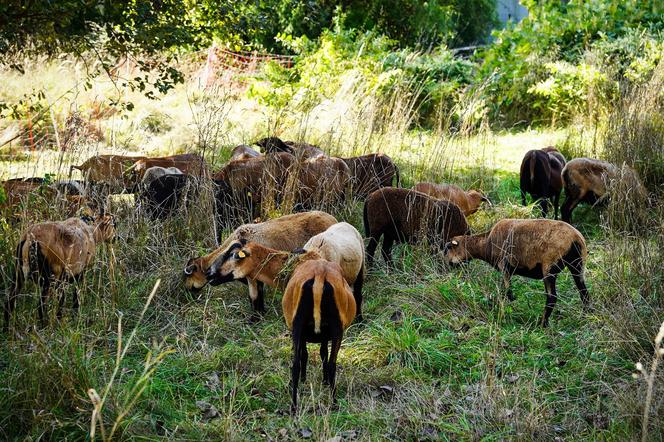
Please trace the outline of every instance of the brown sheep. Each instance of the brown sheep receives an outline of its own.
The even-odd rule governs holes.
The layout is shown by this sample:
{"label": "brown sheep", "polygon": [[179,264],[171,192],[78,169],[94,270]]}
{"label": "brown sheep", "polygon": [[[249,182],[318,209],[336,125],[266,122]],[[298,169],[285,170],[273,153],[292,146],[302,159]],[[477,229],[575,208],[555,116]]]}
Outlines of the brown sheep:
{"label": "brown sheep", "polygon": [[[66,279],[80,281],[86,269],[94,260],[96,245],[103,241],[111,241],[115,235],[115,224],[113,215],[101,215],[95,218],[87,217],[75,217],[59,222],[46,222],[32,225],[21,235],[16,252],[16,266],[14,283],[5,307],[5,322],[7,328],[19,293],[28,277],[41,285],[41,293],[39,305],[39,317],[43,326],[45,319],[45,308],[51,284]],[[78,292],[74,286],[73,309],[78,310]],[[64,300],[64,295],[59,302],[58,314],[59,318]]]}
{"label": "brown sheep", "polygon": [[[26,207],[34,208],[34,204],[29,204],[31,198],[42,198],[51,207],[61,208],[69,216],[73,216],[88,203],[82,184],[73,180],[65,180],[49,183],[43,178],[15,178],[1,182],[0,199],[0,209],[8,209],[15,213],[11,214],[16,218],[20,218],[16,210],[24,202]],[[55,207],[52,203],[56,203]]]}
{"label": "brown sheep", "polygon": [[90,158],[80,165],[71,165],[70,171],[76,169],[81,171],[85,180],[95,183],[104,183],[115,189],[126,190],[130,188],[131,184],[124,173],[137,161],[147,158],[143,156],[102,155],[97,155]]}
{"label": "brown sheep", "polygon": [[353,226],[345,222],[341,222],[331,226],[326,230],[310,238],[301,250],[295,252],[295,254],[266,247],[254,242],[249,242],[244,239],[235,241],[228,246],[228,252],[217,259],[212,265],[209,272],[215,274],[215,278],[224,281],[246,279],[250,282],[256,280],[273,287],[284,288],[286,282],[282,273],[286,267],[290,267],[289,260],[293,255],[296,259],[296,265],[306,260],[322,259],[339,264],[344,278],[352,286],[358,312],[358,320],[361,321],[362,287],[365,275],[364,243],[361,235]]}
{"label": "brown sheep", "polygon": [[[571,223],[571,214],[575,207],[582,202],[590,204],[595,204],[607,198],[607,185],[618,177],[620,170],[617,166],[604,161],[586,158],[577,158],[568,162],[563,169],[562,174],[566,197],[561,210],[562,220]],[[634,191],[642,194],[646,193],[635,171],[627,166],[625,166],[630,177],[634,182]]]}
{"label": "brown sheep", "polygon": [[247,145],[237,145],[231,152],[231,156],[229,161],[244,160],[252,158],[256,158],[261,156],[262,154]]}
{"label": "brown sheep", "polygon": [[[280,152],[274,154],[229,162],[225,167],[213,175],[213,179],[219,184],[223,183],[226,192],[217,199],[218,211],[222,217],[230,219],[237,218],[241,219],[254,218],[260,216],[261,206],[264,197],[273,195],[277,205],[281,199],[281,194],[286,184],[289,169],[294,161],[294,157],[288,153]],[[243,215],[242,211],[248,212]]]}
{"label": "brown sheep", "polygon": [[[235,230],[225,241],[221,246],[209,254],[201,257],[189,259],[185,267],[183,273],[186,288],[191,291],[197,291],[201,289],[208,283],[216,285],[226,282],[215,278],[215,275],[209,273],[210,268],[216,259],[228,252],[229,247],[235,240],[243,239],[256,242],[265,246],[280,250],[290,251],[301,247],[313,236],[324,231],[332,225],[338,223],[334,217],[324,212],[314,211],[283,216],[260,223],[242,225]],[[254,311],[259,312],[264,311],[264,303],[262,289],[262,284],[249,284],[249,290],[250,299]]]}
{"label": "brown sheep", "polygon": [[449,184],[439,184],[424,182],[414,185],[413,190],[424,193],[437,199],[450,201],[455,204],[461,209],[466,217],[478,211],[482,202],[490,203],[487,197],[475,190],[464,191],[463,189],[455,185]]}
{"label": "brown sheep", "polygon": [[188,153],[186,154],[181,154],[164,157],[150,158],[145,158],[138,160],[125,172],[125,176],[133,186],[139,183],[148,169],[157,166],[165,168],[173,167],[179,169],[183,174],[196,177],[209,177],[209,171],[206,163],[201,155]]}
{"label": "brown sheep", "polygon": [[[539,199],[539,203],[543,217],[547,216],[549,202],[554,206],[554,218],[557,220],[560,195],[562,188],[562,180],[561,175],[563,166],[558,157],[554,152],[542,150],[530,150],[525,155],[520,168],[520,189],[523,206],[527,205],[526,198],[526,193],[529,193],[535,200]],[[544,148],[551,150],[552,148]]]}
{"label": "brown sheep", "polygon": [[[292,399],[291,412],[296,413],[298,381],[305,382],[308,357],[307,342],[321,342],[320,350],[323,372],[323,382],[331,387],[333,401],[336,405],[336,363],[344,332],[354,319],[356,311],[355,301],[347,282],[343,279],[340,265],[323,260],[313,260],[304,262],[296,267],[287,285],[282,301],[283,314],[288,328],[292,331],[293,363],[291,373],[291,395]],[[328,344],[331,340],[331,346],[328,360]]]}
{"label": "brown sheep", "polygon": [[289,153],[303,160],[320,157],[328,157],[320,147],[306,143],[290,141],[283,141],[277,137],[268,137],[260,140],[255,143],[256,145],[260,146],[263,153],[266,154],[278,152],[284,152]]}
{"label": "brown sheep", "polygon": [[296,199],[295,206],[297,210],[307,210],[315,208],[320,209],[337,206],[345,200],[347,187],[350,181],[350,171],[344,161],[338,158],[322,157],[318,157],[302,161],[297,161],[291,169],[290,174],[294,177],[288,180],[288,189],[292,189]]}
{"label": "brown sheep", "polygon": [[365,199],[370,193],[381,188],[392,186],[394,180],[394,187],[400,187],[400,176],[399,169],[390,157],[379,152],[378,154],[370,154],[357,157],[341,158],[348,166],[350,171],[351,183],[353,195],[361,199]]}
{"label": "brown sheep", "polygon": [[391,249],[394,242],[401,243],[405,242],[412,243],[427,240],[430,245],[441,249],[450,238],[457,235],[470,233],[466,219],[457,205],[445,200],[438,200],[420,192],[412,190],[388,187],[373,192],[368,198],[364,206],[364,220],[365,234],[369,241],[367,248],[367,260],[370,265],[379,241],[383,235],[382,254],[388,266],[392,267]]}
{"label": "brown sheep", "polygon": [[544,313],[541,323],[545,328],[557,300],[556,285],[557,275],[566,267],[570,270],[584,306],[589,305],[589,298],[584,278],[584,269],[587,253],[585,239],[579,231],[565,222],[545,219],[507,219],[497,222],[488,233],[470,236],[456,236],[445,247],[445,260],[450,264],[459,264],[473,258],[485,261],[501,272],[508,299],[513,300],[510,281],[513,274],[536,279],[543,279],[547,297]]}

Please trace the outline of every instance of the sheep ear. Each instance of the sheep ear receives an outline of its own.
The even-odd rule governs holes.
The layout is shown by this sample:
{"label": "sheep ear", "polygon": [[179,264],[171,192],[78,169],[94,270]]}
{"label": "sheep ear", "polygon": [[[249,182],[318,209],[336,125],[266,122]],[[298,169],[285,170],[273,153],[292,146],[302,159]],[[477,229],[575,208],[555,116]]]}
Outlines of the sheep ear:
{"label": "sheep ear", "polygon": [[193,265],[189,265],[185,267],[184,272],[185,275],[188,276],[192,275],[195,269],[195,266]]}
{"label": "sheep ear", "polygon": [[236,253],[236,257],[240,259],[242,259],[250,255],[248,254],[250,253],[243,251],[245,250],[240,250]]}

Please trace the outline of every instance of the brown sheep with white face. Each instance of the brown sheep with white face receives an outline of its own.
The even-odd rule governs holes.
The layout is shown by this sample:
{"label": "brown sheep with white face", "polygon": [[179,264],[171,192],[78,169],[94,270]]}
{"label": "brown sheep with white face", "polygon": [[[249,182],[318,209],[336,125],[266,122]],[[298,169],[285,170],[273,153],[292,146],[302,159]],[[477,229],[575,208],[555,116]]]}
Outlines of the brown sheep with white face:
{"label": "brown sheep with white face", "polygon": [[[305,382],[308,357],[307,342],[321,342],[320,352],[323,369],[323,382],[330,385],[333,400],[336,404],[336,363],[344,332],[354,319],[356,312],[355,300],[338,264],[322,260],[310,260],[297,265],[287,285],[282,301],[283,315],[288,327],[292,332],[293,362],[291,373],[291,412],[296,413],[298,381]],[[328,357],[328,342],[331,342],[330,352]]]}
{"label": "brown sheep with white face", "polygon": [[455,185],[449,184],[439,184],[424,182],[414,185],[413,190],[424,193],[437,199],[450,201],[455,204],[461,209],[466,217],[478,211],[482,202],[490,203],[487,197],[475,190],[471,190],[465,191],[461,188]]}
{"label": "brown sheep with white face", "polygon": [[450,238],[457,235],[466,234],[470,232],[466,219],[459,207],[449,201],[436,199],[417,191],[397,188],[383,188],[372,193],[364,204],[364,220],[365,234],[369,241],[367,248],[367,262],[371,264],[379,239],[383,237],[382,253],[387,265],[392,267],[391,249],[394,243],[417,243],[425,240],[433,247],[441,249]]}
{"label": "brown sheep with white face", "polygon": [[[39,305],[39,318],[43,325],[45,320],[45,305],[47,301],[51,284],[56,281],[69,280],[79,280],[83,275],[85,270],[93,261],[97,244],[113,240],[115,233],[115,225],[113,215],[100,215],[95,218],[84,217],[80,218],[72,218],[59,222],[46,222],[32,225],[21,235],[16,252],[16,271],[14,285],[6,302],[5,321],[7,328],[19,293],[28,278],[40,284],[42,289]],[[78,295],[75,287],[73,298],[73,309],[78,310]],[[64,301],[64,295],[59,302],[58,317]]]}
{"label": "brown sheep with white face", "polygon": [[[246,224],[239,227],[227,238],[221,246],[205,256],[190,259],[184,268],[183,275],[186,288],[191,291],[200,291],[206,284],[218,285],[225,282],[217,278],[210,271],[212,264],[219,258],[229,252],[229,247],[234,241],[242,239],[255,242],[278,250],[290,251],[301,247],[313,236],[324,231],[329,227],[338,222],[334,217],[324,212],[314,211],[283,216],[260,223]],[[254,311],[264,311],[262,284],[249,283],[249,293]]]}
{"label": "brown sheep with white face", "polygon": [[[595,204],[608,198],[607,187],[610,182],[619,178],[620,168],[608,162],[589,158],[577,158],[568,162],[563,169],[562,174],[566,197],[561,210],[562,220],[571,223],[572,210],[580,203]],[[647,194],[634,169],[624,165],[626,173],[622,175],[633,182],[633,192],[643,195]]]}
{"label": "brown sheep with white face", "polygon": [[380,153],[363,155],[358,157],[341,158],[348,165],[350,172],[352,192],[354,196],[361,199],[365,198],[374,191],[384,187],[389,187],[393,185],[393,180],[395,188],[400,186],[400,176],[399,169],[390,157],[383,154]]}
{"label": "brown sheep with white face", "polygon": [[499,221],[489,232],[480,235],[456,236],[445,246],[444,254],[447,264],[460,264],[471,259],[480,259],[488,263],[501,272],[508,298],[513,299],[510,283],[513,274],[536,279],[543,279],[547,297],[544,313],[541,323],[545,327],[557,300],[556,285],[557,275],[567,267],[572,274],[584,306],[589,305],[589,298],[584,278],[584,270],[587,253],[585,239],[579,231],[565,222],[543,219],[507,219]]}
{"label": "brown sheep with white face", "polygon": [[361,320],[362,288],[365,275],[364,243],[360,233],[350,224],[342,222],[331,226],[326,230],[310,238],[302,248],[293,254],[285,251],[281,251],[242,239],[232,242],[228,248],[228,252],[217,259],[210,269],[210,273],[214,273],[214,278],[222,281],[247,279],[251,286],[254,279],[270,286],[284,288],[285,284],[283,271],[291,258],[296,258],[295,264],[308,260],[323,259],[340,265],[344,279],[352,286],[358,312],[359,320]]}

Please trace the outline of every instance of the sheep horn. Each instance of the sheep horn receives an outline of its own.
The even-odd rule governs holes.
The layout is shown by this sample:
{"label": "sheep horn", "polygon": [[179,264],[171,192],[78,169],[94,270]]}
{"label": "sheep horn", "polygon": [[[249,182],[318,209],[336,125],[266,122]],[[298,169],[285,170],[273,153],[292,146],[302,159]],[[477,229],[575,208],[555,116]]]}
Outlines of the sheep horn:
{"label": "sheep horn", "polygon": [[194,266],[186,266],[184,270],[184,274],[187,276],[191,276],[193,273],[194,269],[192,267]]}

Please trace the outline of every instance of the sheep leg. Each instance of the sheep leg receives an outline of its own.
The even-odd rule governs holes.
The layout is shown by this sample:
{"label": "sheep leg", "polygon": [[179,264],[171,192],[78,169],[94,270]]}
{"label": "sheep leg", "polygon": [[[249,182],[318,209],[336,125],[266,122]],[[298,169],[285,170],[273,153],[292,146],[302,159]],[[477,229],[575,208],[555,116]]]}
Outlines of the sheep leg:
{"label": "sheep leg", "polygon": [[298,324],[294,324],[293,331],[293,363],[291,371],[291,397],[292,395],[291,413],[294,415],[297,407],[297,398],[298,384],[300,376],[301,346],[306,344],[302,339],[301,333],[302,325],[300,320]]}
{"label": "sheep leg", "polygon": [[307,369],[308,359],[308,352],[306,342],[305,342],[301,345],[300,360],[300,381],[302,382],[306,382]]}
{"label": "sheep leg", "polygon": [[332,340],[329,362],[328,363],[328,373],[329,383],[331,390],[333,404],[336,405],[337,401],[336,400],[336,368],[338,352],[339,352],[342,338],[342,336],[335,336]]}
{"label": "sheep leg", "polygon": [[557,192],[554,196],[553,204],[554,206],[554,219],[557,220],[558,218],[559,206],[560,196],[560,192]]}
{"label": "sheep leg", "polygon": [[584,265],[582,259],[578,259],[571,262],[567,264],[567,265],[571,272],[576,286],[580,294],[580,298],[585,308],[589,308],[590,301],[588,291],[585,283],[584,272]]}
{"label": "sheep leg", "polygon": [[375,252],[378,245],[378,241],[380,238],[380,236],[376,238],[372,236],[368,236],[369,241],[367,247],[367,255],[366,257],[367,261],[367,265],[370,266],[374,263],[373,262]]}
{"label": "sheep leg", "polygon": [[543,218],[547,218],[548,212],[548,206],[549,202],[548,197],[541,197],[539,201],[539,204]]}
{"label": "sheep leg", "polygon": [[382,255],[388,268],[388,269],[393,267],[393,263],[391,253],[391,249],[394,243],[394,238],[391,236],[386,234],[383,239],[382,251]]}
{"label": "sheep leg", "polygon": [[18,276],[15,281],[13,286],[7,298],[5,305],[4,317],[5,323],[5,330],[8,331],[11,318],[12,314],[16,307],[16,300],[21,289],[22,289],[23,283],[22,276]]}
{"label": "sheep leg", "polygon": [[356,308],[357,312],[356,314],[356,318],[359,323],[363,321],[362,311],[361,309],[363,297],[362,299],[363,275],[363,270],[357,277],[353,285],[353,294],[356,304]]}
{"label": "sheep leg", "polygon": [[322,363],[323,379],[323,384],[329,384],[328,351],[328,341],[324,339],[321,343],[320,351],[320,355]]}
{"label": "sheep leg", "polygon": [[60,320],[62,316],[62,309],[65,302],[66,297],[66,293],[63,291],[58,289],[61,287],[61,284],[56,284],[56,293],[60,292],[59,296],[58,307],[56,314],[57,319]]}
{"label": "sheep leg", "polygon": [[261,313],[265,312],[264,301],[264,288],[262,283],[254,279],[247,278],[247,285],[248,283],[250,301],[252,306],[252,314],[251,321],[254,322],[260,319]]}
{"label": "sheep leg", "polygon": [[42,288],[38,307],[38,312],[41,325],[43,328],[45,325],[45,317],[46,315],[45,308],[48,298],[49,291],[51,283],[51,279],[50,276],[45,276],[41,278],[41,283]]}
{"label": "sheep leg", "polygon": [[520,192],[522,201],[522,205],[525,206],[527,205],[526,198],[526,192],[522,189],[520,189]]}
{"label": "sheep leg", "polygon": [[544,283],[547,294],[547,298],[543,317],[541,323],[542,327],[547,327],[549,318],[555,306],[557,300],[556,285],[556,275],[549,275],[544,278]]}
{"label": "sheep leg", "polygon": [[568,223],[571,223],[571,214],[575,207],[581,202],[582,196],[580,195],[576,197],[566,194],[565,200],[561,209],[561,216],[562,220]]}

